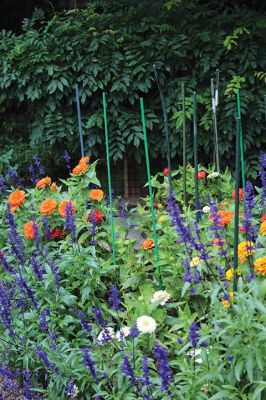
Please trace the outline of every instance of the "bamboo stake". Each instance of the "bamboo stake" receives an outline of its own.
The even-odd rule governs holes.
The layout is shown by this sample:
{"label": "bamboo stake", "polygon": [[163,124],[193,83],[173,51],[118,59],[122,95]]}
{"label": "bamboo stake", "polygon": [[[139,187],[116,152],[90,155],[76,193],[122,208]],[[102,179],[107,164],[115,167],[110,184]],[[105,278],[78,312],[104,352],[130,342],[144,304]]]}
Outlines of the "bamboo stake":
{"label": "bamboo stake", "polygon": [[168,176],[170,193],[172,190],[172,169],[171,165],[170,146],[169,129],[168,118],[167,114],[165,97],[162,88],[159,77],[157,72],[156,65],[153,65],[153,68],[160,97],[161,104],[163,115],[164,127],[166,138],[167,159],[168,167]]}
{"label": "bamboo stake", "polygon": [[240,174],[240,130],[241,122],[240,118],[237,118],[236,133],[236,144],[235,167],[235,203],[234,226],[234,267],[233,265],[234,270],[234,274],[233,287],[234,292],[237,291],[237,281],[238,277],[237,273],[238,263],[238,248],[239,226],[239,196]]}
{"label": "bamboo stake", "polygon": [[266,124],[266,95],[264,95],[264,108],[265,122],[265,126]]}
{"label": "bamboo stake", "polygon": [[185,85],[183,81],[182,83],[182,101],[183,121],[183,199],[185,207],[187,204],[186,181],[186,161],[187,163],[186,156],[186,122],[185,103]]}
{"label": "bamboo stake", "polygon": [[83,136],[82,125],[81,116],[80,103],[79,92],[79,88],[77,83],[75,86],[76,94],[77,112],[78,118],[79,136],[80,140],[81,156],[84,157],[84,153]]}
{"label": "bamboo stake", "polygon": [[109,144],[108,137],[108,133],[107,114],[106,95],[104,91],[102,96],[103,100],[103,104],[104,122],[105,135],[106,149],[107,164],[108,180],[109,201],[110,207],[110,209],[111,229],[112,251],[112,255],[113,265],[116,265],[116,256],[115,239],[114,218],[113,213],[113,209],[112,188],[111,176],[110,159]]}
{"label": "bamboo stake", "polygon": [[155,251],[155,261],[157,269],[157,271],[159,286],[160,290],[164,289],[163,288],[161,273],[160,266],[158,265],[159,261],[159,254],[157,234],[156,223],[156,219],[155,215],[153,197],[151,181],[150,166],[149,157],[148,144],[146,128],[145,113],[144,107],[143,98],[140,98],[141,115],[144,140],[145,155],[146,161],[146,165],[148,181],[149,193],[151,211],[153,231],[153,235]]}
{"label": "bamboo stake", "polygon": [[218,96],[218,84],[219,74],[217,71],[216,82],[216,87],[214,90],[214,81],[212,77],[211,82],[212,103],[213,119],[214,129],[214,163],[216,166],[217,172],[220,173],[220,169],[219,150],[218,129],[217,122],[217,116]]}
{"label": "bamboo stake", "polygon": [[194,176],[195,186],[196,214],[196,221],[199,222],[199,199],[198,180],[198,145],[197,124],[197,118],[196,111],[197,113],[196,98],[196,93],[194,90],[193,95],[193,135],[194,161]]}

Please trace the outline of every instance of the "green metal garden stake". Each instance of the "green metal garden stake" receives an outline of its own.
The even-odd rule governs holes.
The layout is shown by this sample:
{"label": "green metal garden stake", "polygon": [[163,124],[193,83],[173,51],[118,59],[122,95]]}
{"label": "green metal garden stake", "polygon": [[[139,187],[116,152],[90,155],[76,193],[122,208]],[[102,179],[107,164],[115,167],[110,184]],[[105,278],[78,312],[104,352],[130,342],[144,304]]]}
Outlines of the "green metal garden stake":
{"label": "green metal garden stake", "polygon": [[145,156],[146,160],[146,165],[148,181],[149,193],[151,211],[152,217],[153,235],[155,251],[155,261],[157,268],[158,279],[159,285],[160,290],[164,289],[163,288],[161,273],[160,266],[158,265],[159,261],[159,256],[158,241],[157,236],[156,221],[154,207],[152,188],[151,181],[150,166],[149,157],[148,144],[146,128],[145,113],[144,107],[143,98],[140,98],[141,116],[142,120],[142,124],[144,139]]}
{"label": "green metal garden stake", "polygon": [[80,140],[81,156],[84,157],[84,152],[83,135],[82,127],[81,114],[80,106],[79,89],[78,84],[76,84],[75,87],[76,92],[76,96],[77,110],[78,118],[79,134]]}
{"label": "green metal garden stake", "polygon": [[106,96],[104,91],[102,96],[103,100],[103,104],[104,122],[105,135],[106,149],[107,164],[108,180],[108,186],[110,207],[111,227],[112,250],[112,255],[113,265],[116,265],[116,256],[115,239],[114,218],[113,213],[113,209],[112,188],[111,175],[110,160],[109,145],[108,134],[107,113]]}
{"label": "green metal garden stake", "polygon": [[186,181],[186,161],[187,163],[186,156],[186,122],[185,103],[185,85],[183,81],[182,83],[182,102],[183,122],[183,199],[185,207],[187,204]]}
{"label": "green metal garden stake", "polygon": [[241,90],[237,89],[237,118],[239,118],[240,124],[239,128],[240,152],[241,166],[242,184],[244,192],[244,199],[246,198],[246,194],[245,189],[246,185],[245,184],[245,169],[244,158],[243,139],[242,127],[241,118],[241,106],[240,95],[240,91]]}
{"label": "green metal garden stake", "polygon": [[198,145],[197,124],[197,117],[196,112],[197,114],[196,99],[196,92],[193,92],[193,138],[194,158],[194,172],[195,190],[196,210],[196,221],[199,222],[199,199],[198,180]]}
{"label": "green metal garden stake", "polygon": [[234,269],[234,273],[233,288],[234,292],[237,291],[237,279],[238,257],[238,247],[239,225],[239,197],[240,175],[240,130],[241,122],[240,118],[237,118],[236,131],[236,144],[235,167],[235,203],[234,226],[234,263],[233,267]]}

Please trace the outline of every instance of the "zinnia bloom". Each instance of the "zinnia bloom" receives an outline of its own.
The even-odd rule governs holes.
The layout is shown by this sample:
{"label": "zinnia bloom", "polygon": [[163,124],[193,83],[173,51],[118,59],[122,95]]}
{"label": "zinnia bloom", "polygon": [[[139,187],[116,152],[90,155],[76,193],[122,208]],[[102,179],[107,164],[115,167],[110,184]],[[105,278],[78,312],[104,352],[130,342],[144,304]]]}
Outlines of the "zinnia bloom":
{"label": "zinnia bloom", "polygon": [[206,172],[202,170],[201,170],[199,171],[198,172],[198,180],[205,179],[206,177]]}
{"label": "zinnia bloom", "polygon": [[[230,269],[226,271],[226,279],[230,281],[230,279],[231,281],[234,275],[234,270],[235,269],[231,268]],[[241,269],[239,268],[237,268],[237,275],[240,276],[241,274]]]}
{"label": "zinnia bloom", "polygon": [[144,250],[148,250],[153,248],[154,246],[154,240],[148,239],[147,239],[143,241],[141,245]]}
{"label": "zinnia bloom", "polygon": [[66,200],[62,201],[59,205],[58,209],[58,213],[64,218],[66,217],[66,207],[69,202],[71,204],[72,212],[75,213],[76,209],[74,203],[70,200]]}
{"label": "zinnia bloom", "polygon": [[230,308],[230,302],[227,300],[225,299],[220,302],[223,304],[224,308]]}
{"label": "zinnia bloom", "polygon": [[266,235],[266,220],[263,222],[262,223],[260,227],[260,231],[261,235],[264,235],[262,236]]}
{"label": "zinnia bloom", "polygon": [[241,262],[244,262],[248,259],[246,258],[256,251],[254,249],[254,243],[250,241],[245,241],[240,243],[239,242],[238,249],[238,257],[239,257]]}
{"label": "zinnia bloom", "polygon": [[75,167],[73,168],[72,172],[75,176],[76,175],[82,174],[87,171],[88,167],[89,166],[85,163],[81,164],[79,164]]}
{"label": "zinnia bloom", "polygon": [[234,213],[227,210],[221,210],[217,212],[217,215],[221,217],[219,222],[221,226],[225,226],[229,224],[234,214]]}
{"label": "zinnia bloom", "polygon": [[254,268],[255,272],[259,275],[266,275],[266,256],[259,258],[254,262]]}
{"label": "zinnia bloom", "polygon": [[160,305],[165,305],[165,304],[170,298],[170,294],[165,290],[162,290],[158,291],[153,294],[153,298],[151,299],[151,303],[158,302],[159,302]]}
{"label": "zinnia bloom", "polygon": [[164,168],[163,173],[164,176],[168,176],[169,171],[168,168]]}
{"label": "zinnia bloom", "polygon": [[40,212],[45,215],[50,215],[55,209],[57,205],[56,201],[52,199],[48,198],[41,203],[40,208]]}
{"label": "zinnia bloom", "polygon": [[103,221],[103,215],[101,211],[99,210],[93,210],[91,211],[90,211],[88,219],[91,222],[95,222],[93,223],[98,224]]}
{"label": "zinnia bloom", "polygon": [[262,215],[260,222],[261,221],[262,222],[266,221],[266,214]]}
{"label": "zinnia bloom", "polygon": [[[239,199],[241,202],[244,198],[244,192],[243,188],[240,188],[239,191]],[[234,201],[236,197],[235,194],[235,190],[232,194],[232,198]]]}
{"label": "zinnia bloom", "polygon": [[51,183],[51,178],[47,176],[48,177],[43,178],[36,183],[36,188],[41,189],[45,187]]}
{"label": "zinnia bloom", "polygon": [[194,257],[190,262],[190,267],[194,267],[198,265],[201,261],[202,260],[198,257]]}
{"label": "zinnia bloom", "polygon": [[212,242],[213,247],[220,248],[224,246],[225,242],[226,241],[220,238],[216,238],[215,240],[214,238],[213,244]]}
{"label": "zinnia bloom", "polygon": [[32,240],[35,238],[35,231],[34,226],[37,227],[37,224],[33,221],[28,221],[24,226],[24,235],[27,239]]}
{"label": "zinnia bloom", "polygon": [[14,211],[25,202],[25,192],[21,190],[15,190],[14,192],[9,195],[8,202],[11,208],[12,213]]}
{"label": "zinnia bloom", "polygon": [[79,161],[79,164],[88,164],[90,160],[90,157],[86,156],[82,157]]}
{"label": "zinnia bloom", "polygon": [[59,227],[55,227],[52,231],[51,236],[51,240],[59,240],[65,238],[67,236],[67,232],[66,232],[62,230],[61,231]]}
{"label": "zinnia bloom", "polygon": [[89,196],[90,200],[97,201],[99,201],[103,199],[104,194],[102,190],[100,189],[92,189],[90,192]]}
{"label": "zinnia bloom", "polygon": [[152,317],[146,316],[145,315],[138,318],[137,319],[136,324],[139,331],[139,332],[144,333],[153,333],[156,329],[156,322]]}
{"label": "zinnia bloom", "polygon": [[50,186],[50,188],[52,191],[56,191],[58,189],[58,185],[57,187],[56,183],[53,182]]}

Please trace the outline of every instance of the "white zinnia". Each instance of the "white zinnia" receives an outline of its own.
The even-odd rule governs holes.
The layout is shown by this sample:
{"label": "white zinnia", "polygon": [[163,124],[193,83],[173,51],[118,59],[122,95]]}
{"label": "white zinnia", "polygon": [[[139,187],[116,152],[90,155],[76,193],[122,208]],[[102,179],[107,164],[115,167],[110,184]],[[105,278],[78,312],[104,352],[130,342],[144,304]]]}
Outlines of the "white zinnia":
{"label": "white zinnia", "polygon": [[158,302],[161,304],[159,305],[165,305],[165,304],[170,298],[170,294],[165,290],[162,290],[158,291],[153,294],[153,298],[151,299],[151,303]]}
{"label": "white zinnia", "polygon": [[136,322],[138,330],[141,332],[139,333],[153,333],[156,329],[156,321],[151,317],[147,316],[143,315],[145,316],[138,317]]}
{"label": "white zinnia", "polygon": [[202,209],[203,212],[205,213],[209,213],[210,211],[210,207],[208,206],[204,206]]}
{"label": "white zinnia", "polygon": [[206,177],[210,179],[218,177],[220,174],[217,172],[213,172]]}
{"label": "white zinnia", "polygon": [[124,327],[122,327],[116,334],[116,336],[115,334],[117,340],[122,341],[125,337],[129,336],[130,332],[130,328],[126,326]]}
{"label": "white zinnia", "polygon": [[101,331],[97,338],[99,343],[102,344],[106,343],[110,338],[114,338],[114,329],[112,327],[108,327]]}

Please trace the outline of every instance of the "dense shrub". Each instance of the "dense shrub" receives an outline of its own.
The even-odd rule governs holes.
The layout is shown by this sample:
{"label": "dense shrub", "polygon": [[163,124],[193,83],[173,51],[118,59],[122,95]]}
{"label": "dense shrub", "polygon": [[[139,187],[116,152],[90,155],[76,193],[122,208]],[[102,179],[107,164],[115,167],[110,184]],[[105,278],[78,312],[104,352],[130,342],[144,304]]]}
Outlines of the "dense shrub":
{"label": "dense shrub", "polygon": [[[186,114],[190,121],[192,113],[192,90],[198,91],[199,128],[201,152],[201,162],[206,165],[212,161],[213,145],[210,81],[218,67],[220,71],[220,103],[218,113],[220,148],[223,166],[231,165],[234,146],[236,107],[235,90],[241,86],[244,145],[248,175],[255,176],[257,149],[265,145],[265,131],[263,127],[263,96],[265,92],[265,14],[262,10],[248,9],[246,5],[233,5],[217,1],[208,2],[188,1],[174,2],[145,0],[140,2],[132,1],[104,1],[93,3],[84,10],[75,9],[53,15],[47,20],[42,11],[36,11],[30,20],[23,20],[23,34],[17,35],[2,30],[0,42],[0,103],[2,135],[13,138],[13,147],[20,140],[33,143],[46,142],[58,152],[64,146],[76,152],[79,146],[78,141],[74,86],[78,82],[80,89],[86,149],[96,157],[103,152],[103,122],[101,98],[103,90],[107,92],[109,115],[111,155],[114,161],[123,158],[124,154],[135,157],[138,162],[143,158],[142,133],[140,121],[139,98],[143,95],[146,106],[151,154],[152,158],[165,157],[164,139],[162,117],[152,66],[156,63],[167,97],[170,122],[172,157],[180,161],[182,148],[181,131],[182,127],[181,96],[181,81],[186,83]],[[190,122],[187,127],[187,133],[190,137],[191,128]],[[188,143],[188,152],[191,157],[191,143]],[[58,163],[59,157],[52,162]]]}

